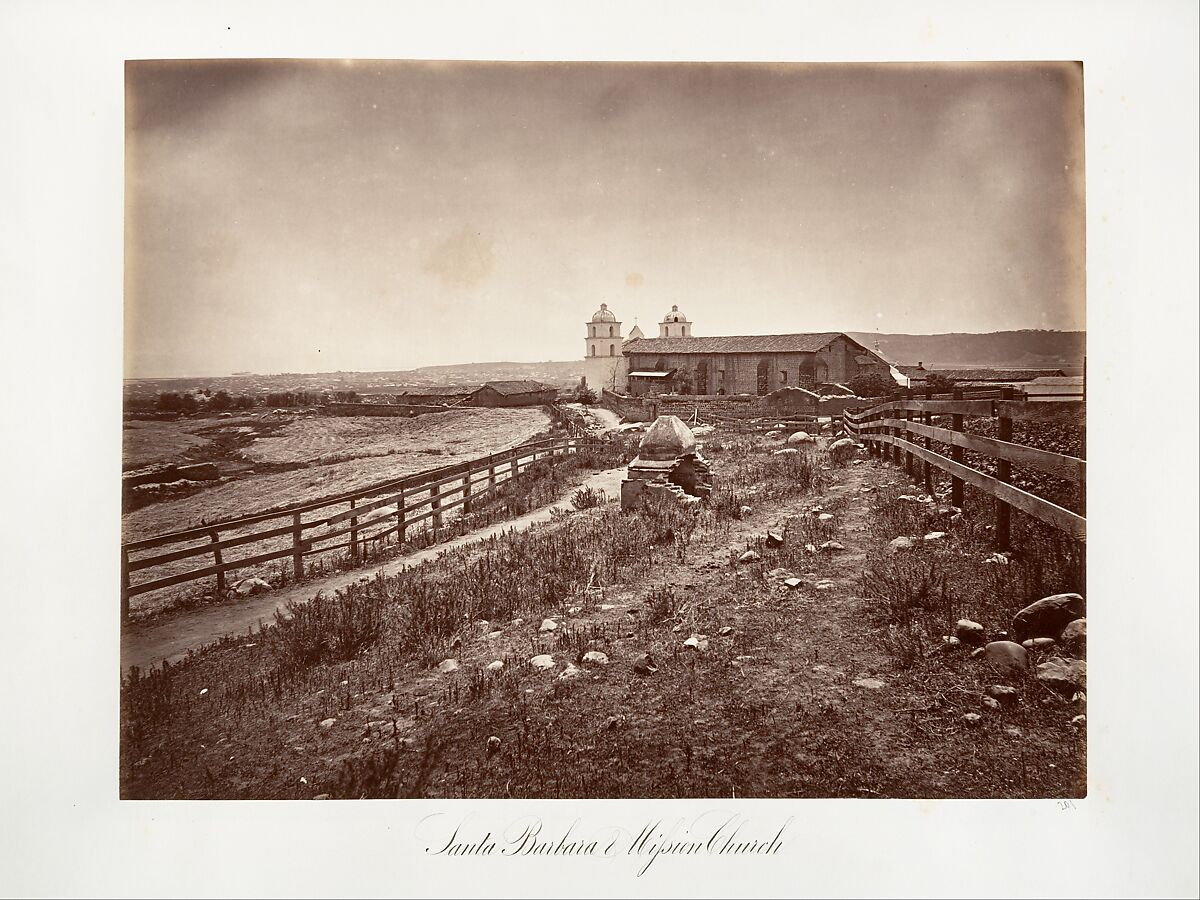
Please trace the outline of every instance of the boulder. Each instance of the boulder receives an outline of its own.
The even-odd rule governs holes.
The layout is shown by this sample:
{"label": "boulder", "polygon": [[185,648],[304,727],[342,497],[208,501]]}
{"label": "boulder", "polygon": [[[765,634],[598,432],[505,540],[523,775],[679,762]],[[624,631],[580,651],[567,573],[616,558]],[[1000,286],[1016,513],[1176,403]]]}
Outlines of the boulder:
{"label": "boulder", "polygon": [[688,639],[682,643],[685,648],[701,651],[708,651],[709,643],[706,635],[693,633]]}
{"label": "boulder", "polygon": [[1019,700],[1020,694],[1018,690],[1010,686],[997,684],[986,688],[985,693],[988,697],[993,699],[1003,706],[1011,706],[1016,704]]}
{"label": "boulder", "polygon": [[968,619],[961,619],[956,623],[955,630],[955,636],[963,643],[973,646],[979,646],[983,644],[985,640],[985,633],[984,626],[978,623]]}
{"label": "boulder", "polygon": [[442,661],[437,667],[440,673],[447,674],[456,671],[459,667],[459,662],[455,659],[450,658]]}
{"label": "boulder", "polygon": [[539,628],[539,632],[542,633],[551,632],[557,630],[558,626],[552,619],[547,618],[543,620]]}
{"label": "boulder", "polygon": [[982,716],[976,713],[968,713],[963,715],[962,720],[964,723],[970,727],[978,727],[982,722]]}
{"label": "boulder", "polygon": [[1054,647],[1057,642],[1052,638],[1031,638],[1022,642],[1022,646],[1028,650],[1041,651],[1047,651]]}
{"label": "boulder", "polygon": [[235,585],[233,589],[236,594],[240,596],[248,596],[259,593],[272,590],[272,586],[267,582],[260,578],[254,577],[241,580]]}
{"label": "boulder", "polygon": [[1037,665],[1035,676],[1038,681],[1058,693],[1069,697],[1085,689],[1086,681],[1086,662],[1075,659],[1052,659]]}
{"label": "boulder", "polygon": [[988,709],[997,711],[1001,709],[1001,704],[999,700],[990,696],[984,696],[981,700],[981,704]]}
{"label": "boulder", "polygon": [[632,667],[634,672],[639,675],[645,677],[651,676],[659,670],[649,653],[644,653],[636,657]]}
{"label": "boulder", "polygon": [[932,531],[924,536],[923,540],[927,542],[938,541],[942,540],[946,537],[946,533],[941,531]]}
{"label": "boulder", "polygon": [[799,451],[793,447],[786,447],[773,451],[773,456],[791,456],[798,455]]}
{"label": "boulder", "polygon": [[1010,641],[994,641],[987,644],[983,649],[982,658],[989,664],[1004,674],[1012,676],[1022,676],[1028,672],[1028,658],[1027,651],[1020,645]]}
{"label": "boulder", "polygon": [[852,682],[854,685],[865,689],[876,690],[883,688],[886,684],[882,680],[868,677],[864,677],[856,679]]}
{"label": "boulder", "polygon": [[723,626],[719,631],[720,636],[727,636],[733,633],[734,630],[732,626]]}
{"label": "boulder", "polygon": [[1070,622],[1084,616],[1084,600],[1081,595],[1074,593],[1062,593],[1043,598],[1024,608],[1014,616],[1012,630],[1019,640],[1040,637],[1057,637]]}
{"label": "boulder", "polygon": [[498,736],[493,735],[488,737],[486,744],[486,751],[489,756],[493,755],[500,750],[501,740]]}
{"label": "boulder", "polygon": [[501,660],[496,660],[486,665],[486,670],[490,672],[495,672],[499,671],[503,668],[504,664]]}
{"label": "boulder", "polygon": [[911,537],[900,536],[889,542],[887,546],[887,552],[891,553],[907,551],[913,549],[915,544]]}
{"label": "boulder", "polygon": [[1064,628],[1058,641],[1066,651],[1077,657],[1083,656],[1086,650],[1086,618],[1080,618],[1072,621]]}
{"label": "boulder", "polygon": [[548,669],[554,667],[554,661],[552,655],[548,654],[540,654],[530,658],[530,664],[537,669]]}
{"label": "boulder", "polygon": [[584,674],[584,670],[576,666],[572,663],[569,663],[565,669],[559,674],[558,678],[561,680],[568,680],[576,678]]}
{"label": "boulder", "polygon": [[755,550],[748,550],[740,556],[738,561],[741,563],[747,563],[757,561],[762,557]]}
{"label": "boulder", "polygon": [[1086,727],[1086,715],[1080,714],[1072,718],[1070,722],[1071,727],[1082,728]]}
{"label": "boulder", "polygon": [[813,436],[803,431],[799,431],[790,435],[787,440],[788,445],[793,446],[808,444],[813,444],[817,441]]}
{"label": "boulder", "polygon": [[605,653],[598,651],[588,651],[583,656],[583,661],[586,662],[602,665],[607,665],[609,661],[607,656]]}
{"label": "boulder", "polygon": [[768,532],[766,536],[766,545],[773,548],[777,548],[783,546],[784,542],[784,536],[777,532]]}
{"label": "boulder", "polygon": [[819,547],[819,551],[828,553],[840,551],[844,551],[846,549],[844,545],[837,541],[829,540],[822,543]]}

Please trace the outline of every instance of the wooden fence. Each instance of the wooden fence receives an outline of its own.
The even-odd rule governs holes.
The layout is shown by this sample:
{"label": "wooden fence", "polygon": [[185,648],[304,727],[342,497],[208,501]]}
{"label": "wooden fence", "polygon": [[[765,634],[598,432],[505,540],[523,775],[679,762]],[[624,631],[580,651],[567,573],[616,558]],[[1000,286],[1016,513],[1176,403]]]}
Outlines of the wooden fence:
{"label": "wooden fence", "polygon": [[[1013,419],[1044,417],[1051,403],[1016,400],[1012,390],[933,395],[928,389],[920,400],[911,389],[905,399],[889,401],[859,412],[845,411],[842,426],[848,434],[867,444],[871,451],[904,466],[907,474],[913,478],[916,461],[922,462],[925,493],[933,494],[932,471],[934,467],[951,475],[952,505],[962,507],[965,483],[977,488],[996,499],[995,539],[1000,548],[1007,548],[1010,540],[1010,509],[1015,508],[1081,541],[1086,537],[1086,518],[1010,484],[1012,463],[1035,469],[1078,485],[1082,505],[1086,480],[1086,461],[1011,442]],[[963,416],[986,417],[997,419],[997,439],[970,433],[963,430]],[[985,473],[964,464],[965,449],[996,460],[996,475]],[[934,441],[951,446],[950,458],[931,449]],[[1081,408],[1078,402],[1061,403],[1078,415]],[[950,429],[934,424],[950,417]]]}
{"label": "wooden fence", "polygon": [[[348,493],[121,544],[121,606],[123,619],[128,617],[130,597],[204,578],[215,577],[218,591],[224,591],[226,572],[291,557],[293,578],[303,578],[305,556],[347,549],[356,560],[365,544],[396,533],[402,542],[407,529],[430,520],[436,534],[447,511],[461,506],[465,515],[477,498],[539,461],[569,456],[596,439],[571,434],[532,442],[485,457],[380,483]],[[213,565],[136,582],[130,579],[134,573],[202,556],[212,556]],[[230,560],[224,554],[229,550],[258,544],[260,552]],[[164,552],[146,553],[177,545],[188,545]]]}

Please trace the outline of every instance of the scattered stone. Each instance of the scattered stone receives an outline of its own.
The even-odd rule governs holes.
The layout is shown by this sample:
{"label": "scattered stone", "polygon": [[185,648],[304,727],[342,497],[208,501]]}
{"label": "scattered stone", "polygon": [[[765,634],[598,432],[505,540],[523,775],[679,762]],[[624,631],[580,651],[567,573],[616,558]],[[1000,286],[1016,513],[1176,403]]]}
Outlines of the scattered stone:
{"label": "scattered stone", "polygon": [[580,614],[582,611],[582,607],[578,606],[574,606],[568,609],[568,615],[574,616]]}
{"label": "scattered stone", "polygon": [[959,649],[963,644],[957,636],[945,636],[943,639],[943,649],[946,651],[953,651]]}
{"label": "scattered stone", "polygon": [[732,626],[725,626],[720,629],[719,634],[722,636],[727,636],[733,633],[734,629]]}
{"label": "scattered stone", "polygon": [[240,596],[249,596],[255,594],[272,590],[272,586],[267,582],[260,578],[254,577],[241,580],[234,587],[234,593]]}
{"label": "scattered stone", "polygon": [[457,660],[452,658],[448,658],[439,663],[438,668],[439,672],[445,674],[453,672],[459,668],[459,664]]}
{"label": "scattered stone", "polygon": [[1086,649],[1086,618],[1080,618],[1072,621],[1064,628],[1060,636],[1059,640],[1065,650],[1075,656],[1082,656]]}
{"label": "scattered stone", "polygon": [[867,494],[865,493],[870,493],[874,491],[873,487],[868,486],[866,487],[860,488],[860,493]]}
{"label": "scattered stone", "polygon": [[495,639],[502,636],[502,631],[493,631],[488,634],[487,637],[490,640]]}
{"label": "scattered stone", "polygon": [[1072,718],[1070,722],[1071,727],[1081,728],[1086,726],[1086,715],[1081,714]]}
{"label": "scattered stone", "polygon": [[993,685],[986,688],[985,693],[988,697],[993,698],[1001,705],[1006,706],[1011,706],[1019,702],[1020,694],[1018,690],[1010,686],[1004,685]]}
{"label": "scattered stone", "polygon": [[792,434],[788,437],[787,442],[789,445],[812,444],[816,443],[816,438],[804,431],[800,431]]}
{"label": "scattered stone", "polygon": [[336,720],[335,718],[327,718],[322,720],[319,724],[322,729],[329,729],[335,724]]}
{"label": "scattered stone", "polygon": [[984,560],[984,563],[1006,565],[1010,562],[1009,556],[1004,553],[994,552],[989,557]]}
{"label": "scattered stone", "polygon": [[779,439],[783,436],[781,432],[777,430],[769,431],[764,435],[766,439],[771,440]]}
{"label": "scattered stone", "polygon": [[819,547],[819,552],[832,552],[843,551],[846,549],[844,545],[837,541],[833,540],[829,540],[822,543]]}
{"label": "scattered stone", "polygon": [[572,663],[569,663],[565,669],[558,676],[560,680],[567,680],[576,678],[584,674],[584,670],[576,666]]}
{"label": "scattered stone", "polygon": [[915,544],[912,538],[904,536],[900,536],[891,540],[887,546],[887,552],[892,553],[906,551],[913,549]]}
{"label": "scattered stone", "polygon": [[1028,658],[1027,651],[1020,645],[1010,641],[993,641],[983,647],[983,657],[985,661],[1003,673],[1012,676],[1019,676],[1028,672]]}
{"label": "scattered stone", "polygon": [[784,579],[783,584],[790,588],[794,589],[802,584],[802,579],[795,577],[791,577]]}
{"label": "scattered stone", "polygon": [[766,542],[767,546],[775,548],[783,546],[784,542],[784,539],[783,535],[777,532],[768,532],[766,536]]}
{"label": "scattered stone", "polygon": [[524,621],[523,618],[517,618],[512,621],[511,625],[515,627],[522,625]]}
{"label": "scattered stone", "polygon": [[651,676],[659,670],[649,653],[642,653],[635,659],[632,667],[634,672],[639,675],[645,677]]}
{"label": "scattered stone", "polygon": [[751,514],[753,510],[750,506],[742,505],[744,506],[739,507],[738,514],[739,518],[743,518]]}
{"label": "scattered stone", "polygon": [[753,550],[748,550],[739,556],[739,563],[747,563],[756,561],[761,558],[760,554]]}
{"label": "scattered stone", "polygon": [[835,582],[827,580],[821,580],[816,583],[815,588],[821,591],[833,590],[836,586]]}
{"label": "scattered stone", "polygon": [[1018,738],[1023,737],[1023,732],[1018,726],[1006,726],[1004,732],[1011,737]]}
{"label": "scattered stone", "polygon": [[1041,651],[1047,651],[1055,646],[1057,642],[1052,638],[1031,638],[1022,642],[1022,646],[1028,650]]}
{"label": "scattered stone", "polygon": [[818,521],[822,522],[831,521],[834,517],[831,513],[821,512],[816,514]]}
{"label": "scattered stone", "polygon": [[486,670],[490,672],[496,672],[501,670],[504,665],[503,661],[496,660],[486,665]]}
{"label": "scattered stone", "polygon": [[486,744],[486,748],[488,756],[492,756],[499,751],[501,744],[501,739],[497,736],[493,735],[488,737]]}
{"label": "scattered stone", "polygon": [[962,718],[963,722],[970,727],[978,727],[983,721],[982,716],[976,713],[965,713]]}
{"label": "scattered stone", "polygon": [[946,533],[941,531],[933,531],[928,533],[924,536],[923,540],[927,542],[939,541],[944,539],[946,537]]}
{"label": "scattered stone", "polygon": [[982,704],[985,708],[993,710],[999,710],[1001,707],[1001,703],[995,698],[988,696],[984,696],[981,701]]}
{"label": "scattered stone", "polygon": [[884,681],[874,678],[858,678],[853,681],[853,684],[862,688],[874,690],[881,689],[886,685]]}
{"label": "scattered stone", "polygon": [[1071,698],[1071,702],[1075,703],[1079,703],[1086,704],[1086,694],[1083,692],[1078,692],[1073,694]]}
{"label": "scattered stone", "polygon": [[683,647],[699,651],[708,651],[709,643],[706,635],[693,633],[690,637],[683,642]]}
{"label": "scattered stone", "polygon": [[1024,608],[1014,616],[1012,630],[1021,640],[1037,637],[1057,637],[1071,621],[1084,616],[1084,600],[1081,595],[1074,593],[1062,593],[1043,598]]}
{"label": "scattered stone", "polygon": [[557,630],[558,626],[552,619],[547,618],[543,620],[538,631],[541,633],[551,632]]}
{"label": "scattered stone", "polygon": [[985,640],[985,630],[983,625],[968,619],[961,619],[956,623],[955,630],[955,636],[963,643],[973,646],[979,646],[983,644]]}
{"label": "scattered stone", "polygon": [[541,654],[535,656],[530,659],[530,664],[537,669],[548,669],[554,667],[554,661],[552,655],[548,654]]}
{"label": "scattered stone", "polygon": [[583,656],[583,661],[603,665],[608,665],[609,659],[605,653],[598,651],[588,651]]}
{"label": "scattered stone", "polygon": [[805,546],[806,551],[810,553],[816,553],[817,549],[816,545],[812,543],[807,543]]}
{"label": "scattered stone", "polygon": [[1070,696],[1085,689],[1086,677],[1086,662],[1075,659],[1052,659],[1037,665],[1035,678],[1051,689],[1065,696]]}
{"label": "scattered stone", "polygon": [[316,801],[324,801],[330,799],[331,795],[327,793],[322,793],[311,798]]}

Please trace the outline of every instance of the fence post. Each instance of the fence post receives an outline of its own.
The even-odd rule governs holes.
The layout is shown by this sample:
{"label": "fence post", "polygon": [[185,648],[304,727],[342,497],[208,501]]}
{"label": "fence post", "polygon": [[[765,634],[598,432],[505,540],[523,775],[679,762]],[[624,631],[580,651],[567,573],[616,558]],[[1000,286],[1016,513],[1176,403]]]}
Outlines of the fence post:
{"label": "fence post", "polygon": [[405,509],[406,499],[404,490],[402,490],[396,499],[397,511],[397,534],[398,544],[403,544],[406,536],[406,527],[405,522],[406,516]]}
{"label": "fence post", "polygon": [[[933,495],[933,486],[932,482],[933,474],[933,465],[926,460],[923,467],[924,473],[924,490],[927,495]],[[922,421],[924,425],[931,427],[933,420],[933,415],[927,411],[922,413]],[[926,450],[932,451],[932,441],[927,435],[924,440],[924,446]],[[926,400],[931,400],[933,396],[933,392],[932,388],[926,387],[924,394]]]}
{"label": "fence post", "polygon": [[489,465],[488,470],[488,481],[487,483],[489,492],[496,487],[497,480],[496,475],[496,468],[493,454],[489,454],[488,461]]}
{"label": "fence post", "polygon": [[301,580],[303,576],[303,562],[301,512],[295,512],[293,518],[293,576],[296,582]]}
{"label": "fence post", "polygon": [[[351,554],[351,559],[356,564],[359,560],[358,531],[357,526],[358,518],[353,516],[350,520],[350,538],[349,538]],[[356,503],[355,499],[351,499],[349,503],[351,509],[356,508]]]}
{"label": "fence post", "polygon": [[129,552],[123,545],[121,548],[120,569],[121,573],[121,616],[122,622],[128,621],[129,616],[130,602],[129,591],[130,585],[129,562]]}
{"label": "fence post", "polygon": [[[226,588],[225,572],[221,571],[216,574],[217,584],[217,592],[218,596],[223,595]],[[219,567],[223,564],[222,552],[219,547],[213,549],[215,565]],[[218,529],[213,529],[210,533],[211,540],[215,545],[219,540],[219,533]]]}
{"label": "fence post", "polygon": [[[1008,550],[1010,542],[1010,507],[997,497],[996,501],[996,542],[1000,550]],[[998,439],[1010,443],[1012,439],[1012,419],[1008,416],[1000,416],[998,424]],[[1011,479],[1011,461],[1001,459],[997,461],[997,480],[1008,483]],[[1003,388],[1001,394],[1002,401],[1011,401],[1013,394],[1012,388]]]}
{"label": "fence post", "polygon": [[[956,475],[952,475],[951,482],[952,489],[951,498],[951,506],[962,509],[964,501],[964,481]],[[951,449],[952,460],[962,465],[964,457],[964,448],[954,444]],[[961,433],[963,429],[963,415],[955,412],[952,416],[952,430]],[[963,398],[963,391],[959,389],[953,389],[953,399],[960,402]]]}
{"label": "fence post", "polygon": [[462,506],[463,516],[468,514],[472,511],[471,490],[471,469],[468,464],[467,471],[464,475],[463,482],[463,502]]}
{"label": "fence post", "polygon": [[[891,462],[898,467],[901,463],[901,451],[898,445],[893,443],[891,446]],[[892,437],[899,436],[899,430],[897,426],[893,426],[888,430]],[[897,410],[891,409],[884,414],[889,418],[895,418],[898,414]]]}
{"label": "fence post", "polygon": [[433,512],[432,521],[435,538],[442,526],[441,501],[440,485],[435,485],[430,488],[430,505]]}
{"label": "fence post", "polygon": [[[913,475],[913,468],[914,458],[911,451],[905,450],[905,475],[911,479]],[[903,419],[906,423],[912,421],[914,413],[910,410],[905,410]],[[906,401],[911,402],[913,398],[913,390],[909,387],[906,391]],[[903,433],[903,439],[907,441],[912,438],[906,427]]]}

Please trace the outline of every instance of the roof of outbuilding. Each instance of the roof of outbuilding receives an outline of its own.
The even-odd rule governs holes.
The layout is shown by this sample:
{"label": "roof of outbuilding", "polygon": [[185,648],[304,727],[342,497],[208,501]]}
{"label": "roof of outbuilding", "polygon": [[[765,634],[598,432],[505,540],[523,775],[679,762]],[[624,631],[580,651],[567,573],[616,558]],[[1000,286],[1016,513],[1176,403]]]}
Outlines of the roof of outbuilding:
{"label": "roof of outbuilding", "polygon": [[503,395],[512,395],[528,393],[537,393],[554,389],[539,382],[530,380],[513,380],[509,381],[488,381],[482,386],[489,388]]}
{"label": "roof of outbuilding", "polygon": [[647,338],[627,341],[622,348],[624,353],[673,354],[774,353],[793,353],[816,352],[827,347],[835,338],[844,337],[855,346],[865,350],[859,343],[839,332],[771,335]]}
{"label": "roof of outbuilding", "polygon": [[1059,369],[1027,369],[1005,368],[974,368],[972,369],[944,369],[928,370],[927,375],[936,375],[961,381],[999,382],[1004,381],[1018,382],[1023,381],[1030,381],[1038,377],[1061,377],[1065,374]]}

